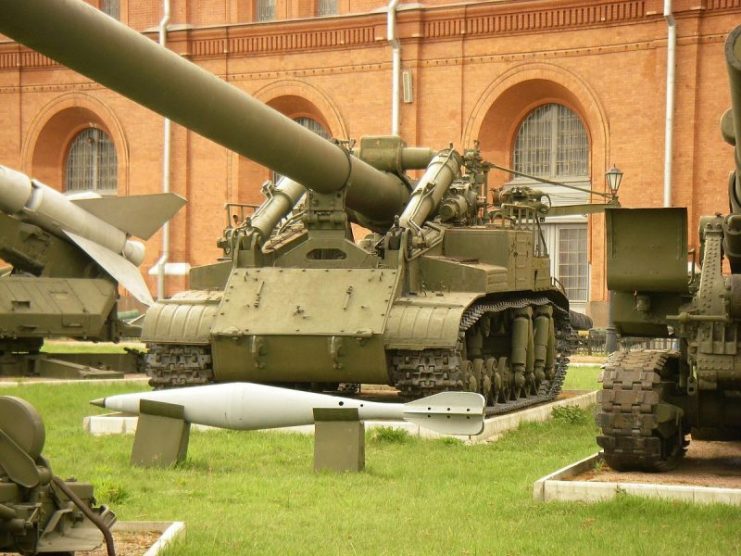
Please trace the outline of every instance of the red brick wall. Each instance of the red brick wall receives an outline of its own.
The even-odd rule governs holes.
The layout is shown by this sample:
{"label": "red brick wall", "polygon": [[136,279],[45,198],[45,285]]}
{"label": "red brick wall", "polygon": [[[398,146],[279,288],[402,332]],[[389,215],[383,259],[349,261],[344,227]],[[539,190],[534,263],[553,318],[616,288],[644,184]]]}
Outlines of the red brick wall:
{"label": "red brick wall", "polygon": [[[460,149],[480,138],[484,154],[498,164],[510,165],[514,132],[528,111],[545,102],[564,103],[581,116],[589,132],[591,177],[594,187],[602,190],[604,172],[615,162],[625,173],[620,197],[625,206],[661,206],[663,190],[664,122],[667,29],[659,0],[589,2],[520,0],[449,5],[435,0],[413,9],[401,4],[398,17],[403,70],[412,72],[414,102],[401,105],[401,134],[408,143],[441,148],[452,142]],[[341,17],[297,19],[313,13],[314,3],[307,0],[277,0],[278,22],[252,24],[252,0],[174,1],[169,47],[290,116],[309,116],[322,122],[337,137],[352,138],[391,131],[391,51],[386,40],[386,3],[373,0],[340,0]],[[56,186],[61,183],[63,154],[72,128],[91,124],[104,128],[114,138],[121,165],[119,173],[120,192],[130,194],[156,192],[161,188],[162,118],[107,90],[12,43],[0,43],[0,163],[32,173]],[[732,151],[720,138],[717,120],[730,103],[722,48],[725,34],[740,22],[741,0],[674,0],[678,31],[673,204],[690,209],[690,245],[694,245],[699,216],[727,210],[726,177],[732,166]],[[186,260],[194,265],[212,262],[219,253],[214,244],[224,225],[224,202],[259,202],[259,186],[270,172],[174,124],[173,137],[172,190],[187,196],[190,203],[172,222],[173,260]],[[590,223],[591,300],[605,300],[603,218],[595,215]],[[161,16],[161,2],[122,0],[122,20],[138,30],[154,30]],[[160,256],[159,234],[149,242],[145,270]],[[493,185],[501,184],[507,177],[494,172]]]}

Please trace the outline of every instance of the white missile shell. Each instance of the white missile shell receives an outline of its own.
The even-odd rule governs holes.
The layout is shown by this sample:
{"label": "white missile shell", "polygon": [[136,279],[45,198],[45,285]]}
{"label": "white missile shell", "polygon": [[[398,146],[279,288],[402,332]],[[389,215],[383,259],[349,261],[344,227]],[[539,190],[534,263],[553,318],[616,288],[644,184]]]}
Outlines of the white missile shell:
{"label": "white missile shell", "polygon": [[144,254],[143,247],[140,242],[130,241],[126,233],[91,214],[54,189],[19,172],[0,166],[0,209],[11,215],[20,215],[22,219],[53,233],[62,234],[70,233],[92,241],[107,249],[123,256],[137,266],[142,262]]}
{"label": "white missile shell", "polygon": [[312,424],[314,420],[313,410],[329,408],[357,408],[360,420],[406,420],[443,434],[476,435],[484,429],[485,400],[480,394],[468,392],[445,392],[404,404],[372,402],[249,383],[228,383],[211,385],[118,395],[92,401],[94,405],[128,413],[138,414],[141,399],[183,406],[185,420],[191,423],[236,430],[252,430]]}
{"label": "white missile shell", "polygon": [[[54,189],[17,171],[0,166],[0,210],[9,215],[37,226],[56,236],[69,239],[96,261],[104,270],[142,302],[149,305],[154,301],[137,267],[144,259],[145,249],[141,242],[129,239],[129,231],[147,239],[183,205],[185,199],[169,194],[133,197],[118,197],[73,200]],[[117,225],[112,224],[93,213],[93,207],[102,212]],[[131,218],[132,209],[137,212],[137,218]]]}

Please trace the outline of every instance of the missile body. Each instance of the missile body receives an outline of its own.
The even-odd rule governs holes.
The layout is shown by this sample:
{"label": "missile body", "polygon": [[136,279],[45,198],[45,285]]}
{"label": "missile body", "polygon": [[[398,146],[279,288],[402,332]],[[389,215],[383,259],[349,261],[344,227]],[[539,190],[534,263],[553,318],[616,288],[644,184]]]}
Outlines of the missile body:
{"label": "missile body", "polygon": [[0,166],[0,210],[10,215],[16,215],[23,220],[34,224],[51,233],[67,238],[71,234],[90,240],[115,253],[120,254],[135,265],[140,265],[144,256],[144,247],[140,242],[129,240],[126,233],[107,223],[77,205],[58,191],[19,172]]}
{"label": "missile body", "polygon": [[92,401],[94,405],[128,413],[138,414],[141,399],[183,406],[185,420],[191,423],[238,430],[253,430],[302,425],[314,423],[313,410],[329,408],[357,408],[360,420],[406,420],[442,434],[477,435],[484,429],[485,400],[480,394],[468,392],[445,392],[407,403],[380,403],[287,389],[251,383],[227,383],[150,392],[117,395]]}
{"label": "missile body", "polygon": [[[72,200],[54,189],[15,170],[0,165],[0,210],[9,216],[34,225],[49,233],[67,240],[76,245],[138,299],[149,306],[153,301],[137,267],[143,261],[145,252],[143,243],[130,239],[131,234],[147,239],[185,203],[184,198],[171,194]],[[106,216],[101,218],[96,212]]]}

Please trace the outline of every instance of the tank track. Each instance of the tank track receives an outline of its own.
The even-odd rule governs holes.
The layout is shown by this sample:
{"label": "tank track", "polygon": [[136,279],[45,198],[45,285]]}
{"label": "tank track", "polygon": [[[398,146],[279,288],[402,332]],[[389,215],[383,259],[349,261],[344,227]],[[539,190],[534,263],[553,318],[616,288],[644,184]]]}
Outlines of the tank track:
{"label": "tank track", "polygon": [[192,345],[154,344],[148,344],[148,350],[145,363],[146,372],[150,376],[149,385],[156,389],[202,385],[214,382],[210,345]]}
{"label": "tank track", "polygon": [[[603,388],[598,394],[598,411],[596,421],[603,434],[597,437],[597,443],[603,448],[605,460],[613,469],[620,470],[632,469],[654,471],[664,471],[675,467],[684,454],[686,445],[681,422],[681,412],[671,409],[675,407],[662,402],[663,385],[661,375],[675,353],[667,351],[632,351],[612,353],[602,375]],[[671,413],[675,413],[673,424]]]}
{"label": "tank track", "polygon": [[549,305],[553,307],[556,342],[556,357],[553,377],[540,383],[537,392],[528,394],[513,400],[499,401],[488,405],[487,415],[497,415],[518,410],[555,399],[560,392],[569,362],[569,356],[576,341],[570,323],[569,312],[545,296],[531,297],[518,297],[506,298],[493,303],[479,302],[470,306],[462,317],[457,348],[451,350],[431,349],[419,351],[407,350],[396,350],[390,355],[391,381],[404,398],[418,398],[444,391],[457,390],[471,390],[465,379],[465,366],[475,364],[466,360],[463,351],[465,333],[487,313],[497,313],[512,309],[520,309],[530,306],[538,306]]}

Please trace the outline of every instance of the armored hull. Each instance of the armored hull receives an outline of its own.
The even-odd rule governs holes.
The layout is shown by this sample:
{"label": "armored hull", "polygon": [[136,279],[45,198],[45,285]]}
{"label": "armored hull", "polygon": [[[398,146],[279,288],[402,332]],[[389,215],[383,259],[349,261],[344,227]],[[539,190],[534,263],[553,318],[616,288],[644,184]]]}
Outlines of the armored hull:
{"label": "armored hull", "polygon": [[[230,267],[223,289],[190,290],[154,304],[146,315],[142,337],[149,343],[148,366],[156,388],[221,382],[244,381],[333,389],[340,384],[392,384],[410,399],[448,390],[480,391],[497,412],[548,399],[558,394],[568,360],[571,332],[568,303],[561,290],[552,285],[548,256],[538,254],[536,217],[518,230],[507,219],[469,226],[435,225],[438,241],[421,249],[366,250],[345,241],[343,232],[337,235],[335,247],[323,236],[321,248],[353,251],[343,259],[313,260],[304,256],[317,249],[312,231],[302,231],[292,247],[282,243],[269,266]],[[518,205],[518,210],[536,216],[532,205]],[[304,266],[285,266],[304,259]],[[363,261],[360,265],[346,264],[347,260]]]}

